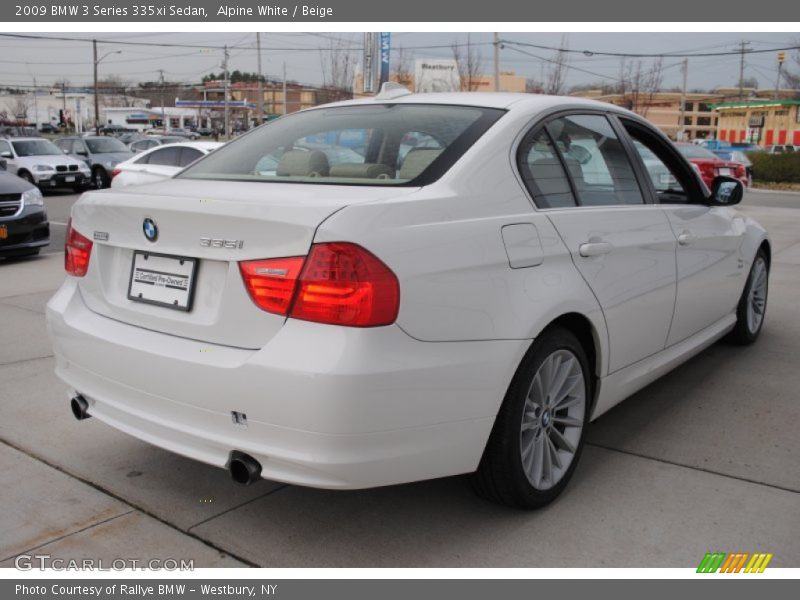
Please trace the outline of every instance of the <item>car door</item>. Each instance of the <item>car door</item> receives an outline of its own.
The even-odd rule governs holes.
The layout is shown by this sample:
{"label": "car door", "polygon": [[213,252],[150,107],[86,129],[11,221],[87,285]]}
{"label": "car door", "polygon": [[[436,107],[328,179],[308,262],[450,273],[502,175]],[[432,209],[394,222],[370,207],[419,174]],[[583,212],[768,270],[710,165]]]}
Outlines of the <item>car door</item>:
{"label": "car door", "polygon": [[[677,285],[675,312],[668,340],[669,346],[682,341],[735,311],[744,282],[746,272],[742,248],[746,229],[743,217],[733,208],[707,205],[704,191],[697,181],[697,176],[667,140],[644,124],[625,119],[620,120],[631,137],[637,154],[642,158],[644,167],[650,172],[651,191],[668,219],[678,240],[676,249]],[[664,177],[663,172],[668,172],[670,177]]]}
{"label": "car door", "polygon": [[617,371],[665,348],[673,312],[676,280],[675,263],[675,238],[665,214],[654,205],[646,202],[628,155],[611,122],[601,113],[557,116],[527,137],[519,154],[520,168],[538,207],[544,210],[569,249],[575,265],[595,295],[602,309],[607,326],[610,350],[609,372]]}

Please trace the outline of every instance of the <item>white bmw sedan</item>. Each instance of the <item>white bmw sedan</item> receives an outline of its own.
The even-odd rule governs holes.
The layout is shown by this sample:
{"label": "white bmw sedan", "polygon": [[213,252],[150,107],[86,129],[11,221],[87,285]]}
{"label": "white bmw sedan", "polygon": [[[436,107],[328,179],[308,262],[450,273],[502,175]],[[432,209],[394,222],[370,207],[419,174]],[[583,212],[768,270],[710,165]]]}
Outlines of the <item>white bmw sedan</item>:
{"label": "white bmw sedan", "polygon": [[282,118],[248,133],[159,184],[86,193],[73,207],[66,248],[66,281],[48,304],[47,316],[60,378],[69,386],[73,413],[80,419],[91,416],[160,447],[230,470],[233,480],[246,484],[262,478],[324,488],[365,488],[470,473],[480,495],[517,507],[539,507],[556,498],[576,469],[589,421],[725,335],[744,345],[757,339],[765,316],[771,250],[765,229],[732,207],[743,198],[740,181],[719,176],[710,191],[674,146],[642,118],[613,106],[580,99],[523,94],[412,94],[394,87],[373,98],[313,108]]}
{"label": "white bmw sedan", "polygon": [[193,162],[222,146],[221,142],[179,142],[154,146],[117,165],[112,172],[111,188],[116,188],[132,185],[158,182],[171,177]]}

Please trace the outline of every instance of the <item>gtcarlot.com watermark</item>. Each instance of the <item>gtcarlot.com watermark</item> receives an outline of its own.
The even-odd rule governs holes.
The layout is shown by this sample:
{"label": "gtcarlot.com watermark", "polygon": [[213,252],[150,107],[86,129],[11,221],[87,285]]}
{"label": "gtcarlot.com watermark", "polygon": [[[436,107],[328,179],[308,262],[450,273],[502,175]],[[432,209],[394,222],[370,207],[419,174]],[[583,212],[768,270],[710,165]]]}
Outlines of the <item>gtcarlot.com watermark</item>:
{"label": "gtcarlot.com watermark", "polygon": [[143,560],[124,558],[104,559],[94,558],[70,559],[54,558],[46,554],[40,554],[30,555],[24,554],[16,557],[14,563],[16,568],[23,571],[40,570],[71,571],[108,571],[141,570],[188,571],[194,571],[194,559],[189,560],[172,558]]}

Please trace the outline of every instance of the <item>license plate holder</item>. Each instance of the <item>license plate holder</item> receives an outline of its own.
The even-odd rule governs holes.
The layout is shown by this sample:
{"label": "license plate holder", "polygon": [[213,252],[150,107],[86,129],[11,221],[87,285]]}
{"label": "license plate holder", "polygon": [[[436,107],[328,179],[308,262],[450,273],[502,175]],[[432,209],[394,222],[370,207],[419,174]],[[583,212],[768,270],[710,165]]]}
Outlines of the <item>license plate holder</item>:
{"label": "license plate holder", "polygon": [[129,279],[128,298],[132,301],[155,305],[185,312],[191,311],[193,303],[198,261],[194,258],[139,251],[134,251]]}
{"label": "license plate holder", "polygon": [[731,176],[732,174],[732,169],[730,168],[724,167],[726,168],[720,168],[719,171],[719,175],[724,176]]}
{"label": "license plate holder", "polygon": [[66,176],[64,179],[65,182],[70,183],[75,181],[75,176]]}

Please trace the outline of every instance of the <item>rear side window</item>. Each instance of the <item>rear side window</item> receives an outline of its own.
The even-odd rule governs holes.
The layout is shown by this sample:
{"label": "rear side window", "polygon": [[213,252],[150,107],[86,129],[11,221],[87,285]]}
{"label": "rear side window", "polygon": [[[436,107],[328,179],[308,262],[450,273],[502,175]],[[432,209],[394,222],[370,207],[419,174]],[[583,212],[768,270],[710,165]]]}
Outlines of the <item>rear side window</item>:
{"label": "rear side window", "polygon": [[569,171],[579,203],[584,206],[590,206],[644,204],[644,199],[632,166],[625,150],[607,118],[601,115],[571,115],[556,119],[547,124],[547,128]]}
{"label": "rear side window", "polygon": [[203,153],[195,148],[183,147],[181,150],[179,161],[177,166],[183,167],[187,166],[196,160],[203,156]]}
{"label": "rear side window", "polygon": [[504,114],[503,110],[479,107],[414,104],[359,104],[303,111],[277,119],[229,143],[182,173],[181,178],[329,184],[340,185],[425,185],[433,182],[446,172],[475,141]]}
{"label": "rear side window", "polygon": [[519,155],[520,163],[520,171],[537,207],[542,208],[554,208],[575,206],[576,202],[560,158],[546,131],[542,130],[537,134],[531,137],[521,146]]}
{"label": "rear side window", "polygon": [[179,156],[181,148],[179,147],[169,145],[154,151],[149,154],[149,159],[147,163],[152,165],[171,166],[178,166]]}

